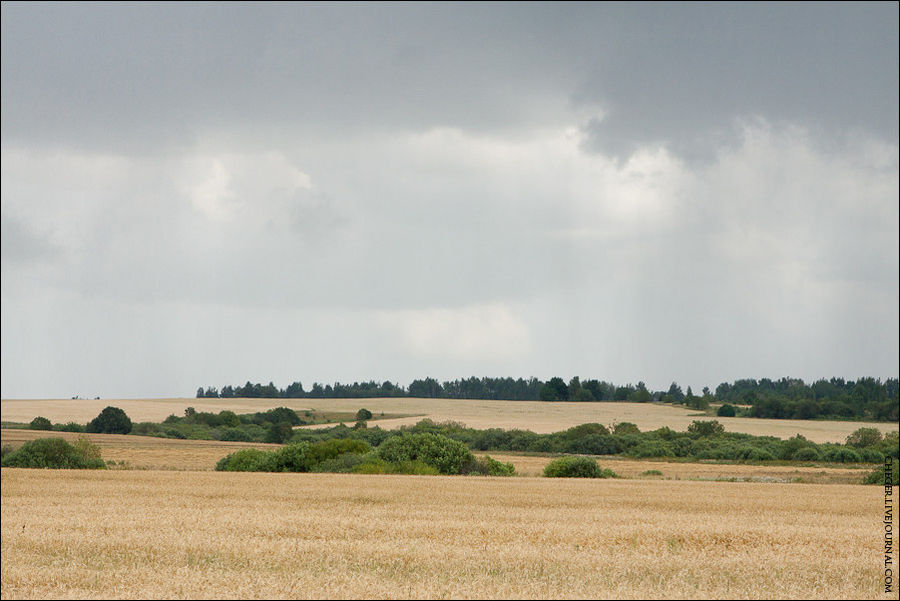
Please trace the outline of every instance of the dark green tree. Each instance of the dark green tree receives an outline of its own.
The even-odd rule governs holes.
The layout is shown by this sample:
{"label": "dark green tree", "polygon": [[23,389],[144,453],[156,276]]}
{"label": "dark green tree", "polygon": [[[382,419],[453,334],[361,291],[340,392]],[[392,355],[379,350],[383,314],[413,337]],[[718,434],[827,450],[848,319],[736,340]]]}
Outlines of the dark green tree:
{"label": "dark green tree", "polygon": [[734,406],[726,403],[721,406],[717,411],[717,416],[728,417],[734,417],[736,414],[736,410]]}
{"label": "dark green tree", "polygon": [[91,433],[103,433],[128,434],[132,429],[132,422],[123,410],[116,407],[108,406],[95,418],[86,426],[86,432]]}
{"label": "dark green tree", "polygon": [[540,400],[545,401],[567,401],[569,389],[564,380],[559,377],[554,377],[541,387],[540,394]]}
{"label": "dark green tree", "polygon": [[52,424],[49,419],[44,417],[38,416],[33,419],[29,424],[29,428],[33,430],[52,430]]}

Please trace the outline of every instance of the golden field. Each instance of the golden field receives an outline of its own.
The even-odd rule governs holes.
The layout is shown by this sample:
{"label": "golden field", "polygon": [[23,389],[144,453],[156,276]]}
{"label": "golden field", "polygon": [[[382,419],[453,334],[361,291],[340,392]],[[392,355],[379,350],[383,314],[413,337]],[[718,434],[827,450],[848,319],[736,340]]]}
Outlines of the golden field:
{"label": "golden field", "polygon": [[[668,405],[606,402],[600,403],[553,403],[534,401],[501,401],[403,398],[349,399],[182,399],[20,400],[3,400],[0,404],[0,420],[15,422],[28,422],[40,415],[58,423],[71,421],[85,423],[97,416],[104,407],[111,405],[122,408],[133,421],[161,421],[170,414],[183,415],[186,407],[192,406],[198,411],[219,411],[227,408],[240,414],[267,410],[281,405],[294,409],[353,412],[363,406],[375,413],[404,414],[414,417],[379,420],[377,425],[387,428],[413,424],[426,417],[436,421],[457,421],[474,428],[519,428],[541,433],[555,432],[584,423],[596,422],[606,425],[625,421],[634,423],[643,431],[667,426],[677,431],[684,431],[695,419],[712,419],[692,410]],[[897,424],[883,423],[739,418],[713,418],[719,420],[728,431],[787,438],[799,433],[815,442],[843,442],[849,434],[861,427],[874,427],[883,432],[897,431]]]}
{"label": "golden field", "polygon": [[2,598],[824,598],[888,598],[881,591],[881,488],[846,485],[564,479],[189,472],[25,470],[2,469]]}

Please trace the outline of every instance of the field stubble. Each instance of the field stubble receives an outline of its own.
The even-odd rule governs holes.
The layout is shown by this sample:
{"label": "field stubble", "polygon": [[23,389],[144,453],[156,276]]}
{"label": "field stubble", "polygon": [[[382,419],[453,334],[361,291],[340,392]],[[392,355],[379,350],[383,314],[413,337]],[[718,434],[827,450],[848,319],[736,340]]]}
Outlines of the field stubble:
{"label": "field stubble", "polygon": [[2,469],[2,598],[128,597],[133,598],[350,598],[606,598],[881,598],[879,489],[875,487],[703,482],[340,475],[336,474],[255,474],[136,471],[91,472]]}

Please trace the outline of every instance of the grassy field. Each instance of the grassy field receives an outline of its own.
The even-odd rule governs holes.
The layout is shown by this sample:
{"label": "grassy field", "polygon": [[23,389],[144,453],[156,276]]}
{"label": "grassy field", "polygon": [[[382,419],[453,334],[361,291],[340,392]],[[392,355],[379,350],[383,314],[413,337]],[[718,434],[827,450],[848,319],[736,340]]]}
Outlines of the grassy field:
{"label": "grassy field", "polygon": [[[387,428],[413,424],[425,417],[438,421],[458,421],[475,428],[519,428],[541,433],[555,432],[578,424],[596,422],[606,425],[625,421],[635,423],[642,431],[667,426],[677,431],[684,431],[695,419],[711,419],[692,410],[667,405],[626,403],[552,403],[532,401],[494,401],[398,398],[368,399],[184,399],[4,400],[0,404],[0,420],[16,422],[29,422],[39,414],[55,422],[75,421],[82,424],[94,418],[109,404],[122,408],[133,421],[161,421],[170,414],[183,415],[185,407],[192,406],[198,411],[218,411],[229,408],[239,414],[261,411],[280,406],[329,412],[353,413],[363,406],[376,414],[402,414],[416,417],[379,420],[378,425]],[[799,433],[815,442],[843,442],[849,434],[861,427],[875,427],[884,432],[897,430],[897,424],[884,423],[738,418],[717,418],[728,431],[787,438]]]}
{"label": "grassy field", "polygon": [[335,474],[255,474],[140,471],[81,472],[2,469],[2,598],[351,598],[889,598],[879,590],[882,570],[880,487],[713,482],[339,475]]}

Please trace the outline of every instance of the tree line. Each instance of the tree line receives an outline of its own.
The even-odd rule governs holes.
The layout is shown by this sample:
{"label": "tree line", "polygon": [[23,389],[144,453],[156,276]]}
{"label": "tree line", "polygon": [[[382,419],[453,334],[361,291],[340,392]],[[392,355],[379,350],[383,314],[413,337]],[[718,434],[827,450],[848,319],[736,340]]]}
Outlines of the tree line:
{"label": "tree line", "polygon": [[764,379],[741,379],[719,384],[714,391],[705,386],[697,395],[689,385],[685,391],[674,381],[667,390],[650,391],[644,383],[619,385],[595,379],[582,380],[576,375],[567,382],[562,377],[553,377],[546,381],[540,379],[475,377],[441,382],[431,377],[413,380],[407,388],[389,381],[322,384],[315,382],[308,391],[299,380],[281,389],[270,382],[266,385],[248,382],[244,385],[198,388],[196,398],[308,398],[312,399],[401,397],[461,399],[599,402],[609,401],[630,402],[666,402],[706,411],[712,403],[728,405],[718,415],[787,419],[835,419],[897,421],[900,386],[897,378],[881,379],[864,377],[854,381],[841,378],[821,379],[809,384],[798,378]]}

